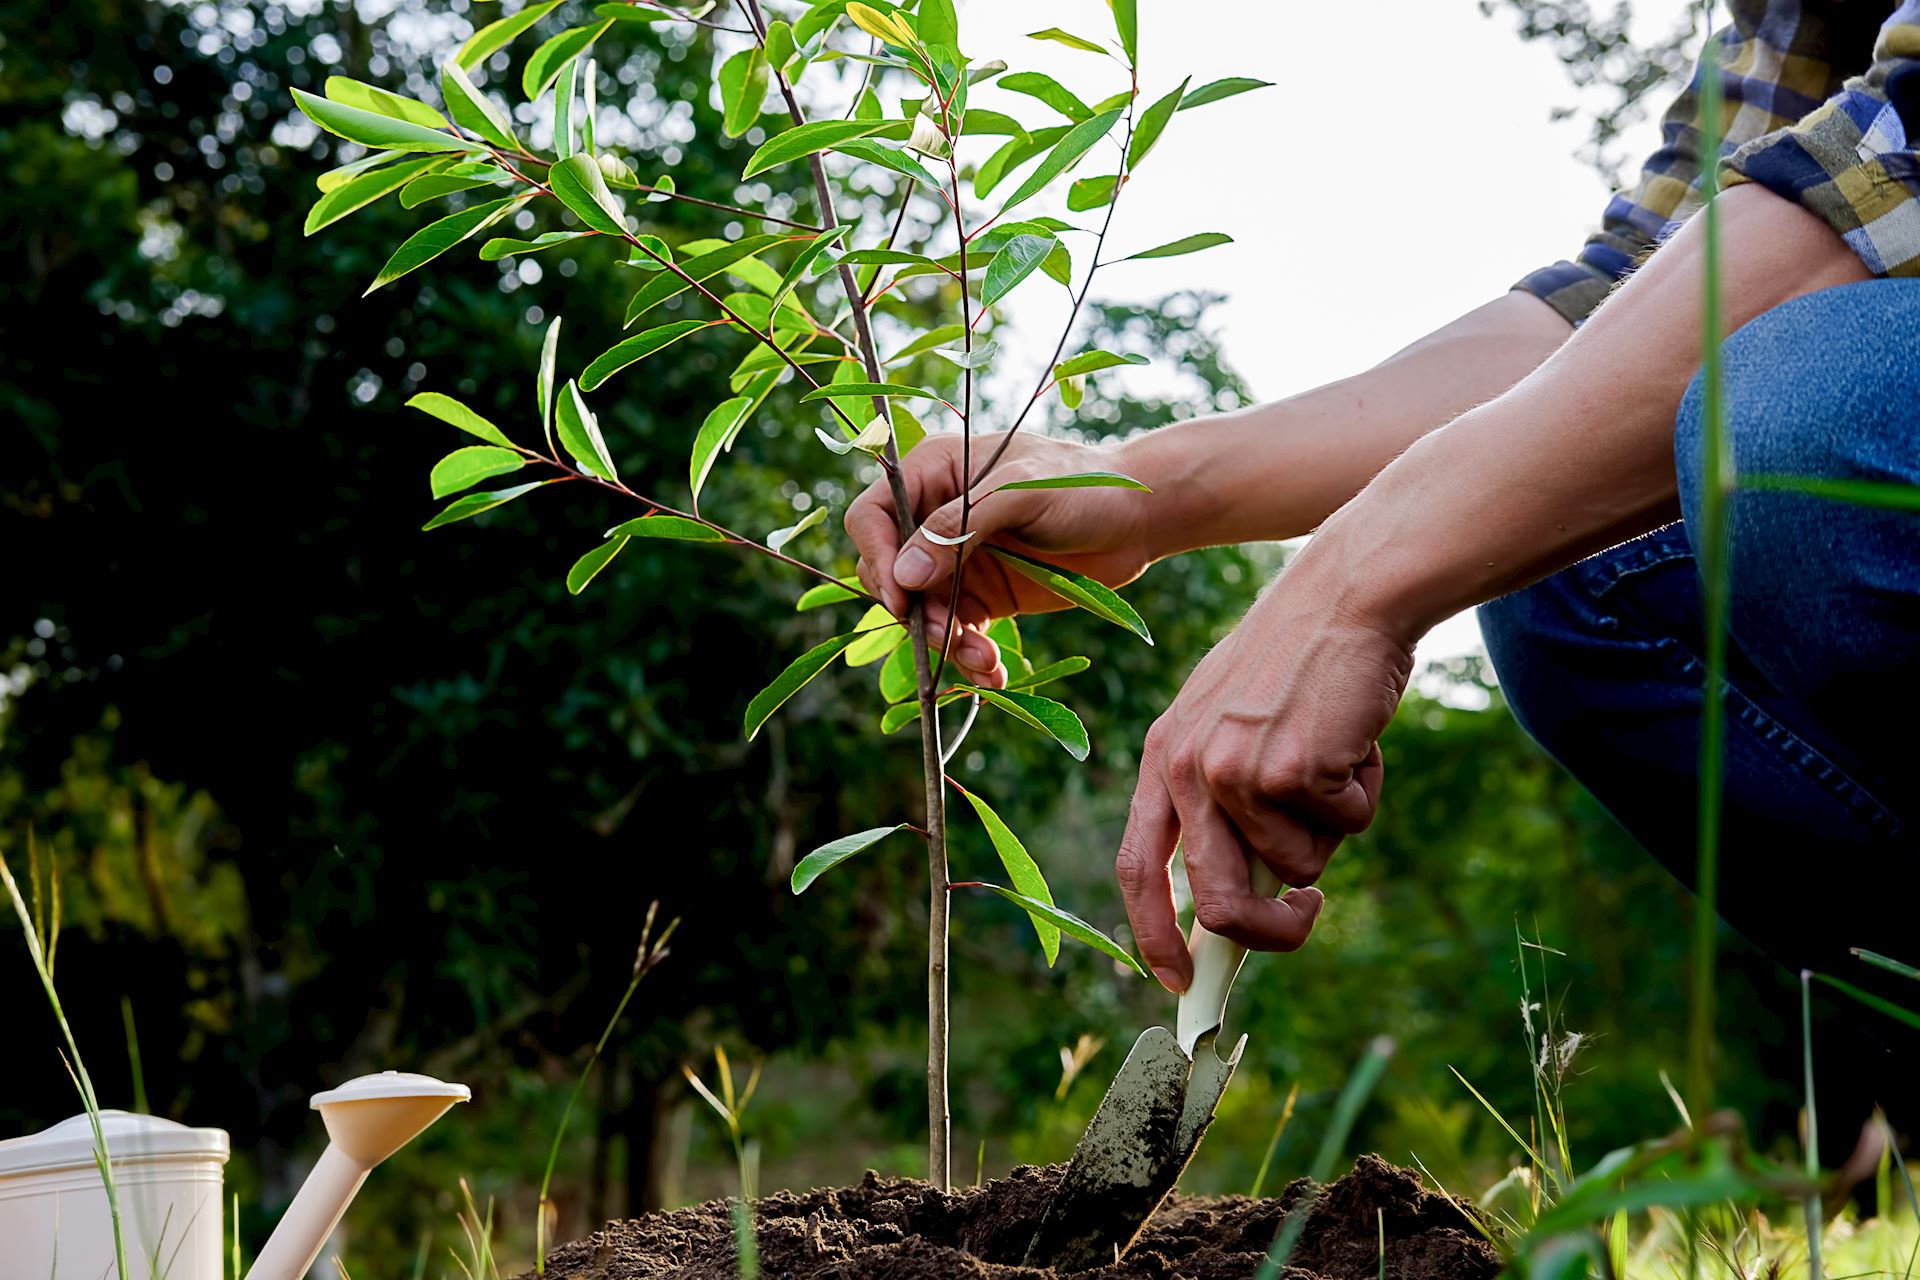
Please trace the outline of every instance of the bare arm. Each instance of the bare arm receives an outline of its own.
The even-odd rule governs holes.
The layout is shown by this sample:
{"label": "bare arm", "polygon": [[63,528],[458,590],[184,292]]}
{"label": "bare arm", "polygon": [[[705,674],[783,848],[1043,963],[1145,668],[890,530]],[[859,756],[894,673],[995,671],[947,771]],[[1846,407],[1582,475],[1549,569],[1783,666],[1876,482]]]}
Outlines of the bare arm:
{"label": "bare arm", "polygon": [[[1357,499],[1326,524],[1313,565],[1356,558],[1369,566],[1368,605],[1410,639],[1456,611],[1521,586],[1592,552],[1676,518],[1673,423],[1682,396],[1700,362],[1700,319],[1704,292],[1702,219],[1695,218],[1543,365],[1508,392],[1406,451]],[[1719,197],[1726,252],[1722,291],[1725,328],[1730,332],[1768,309],[1811,291],[1870,278],[1857,256],[1815,215],[1761,188],[1743,185]]]}
{"label": "bare arm", "polygon": [[[1197,917],[1207,928],[1251,947],[1286,951],[1303,943],[1322,904],[1318,889],[1296,887],[1278,901],[1253,894],[1246,860],[1257,856],[1294,887],[1317,880],[1342,837],[1370,823],[1382,783],[1378,740],[1404,691],[1417,638],[1447,615],[1556,570],[1592,551],[1670,519],[1676,510],[1673,435],[1677,406],[1700,361],[1703,252],[1698,218],[1670,242],[1545,363],[1508,392],[1413,444],[1325,525],[1226,641],[1207,656],[1149,736],[1118,870],[1140,950],[1170,987],[1184,988],[1192,969],[1177,927],[1167,871],[1176,840],[1183,842]],[[1728,329],[1801,294],[1867,277],[1860,262],[1821,220],[1763,189],[1743,186],[1720,197],[1726,247],[1722,294]]]}
{"label": "bare arm", "polygon": [[1513,386],[1562,345],[1573,329],[1541,300],[1517,291],[1488,302],[1363,372],[1269,404],[1161,428],[1123,446],[1124,462],[1159,493],[1149,520],[1153,559],[1208,545],[1294,537],[1314,529],[1368,484],[1385,465],[1420,437]]}
{"label": "bare arm", "polygon": [[[1062,607],[1063,601],[972,551],[985,540],[1014,546],[1117,586],[1130,580],[1157,559],[1196,547],[1304,534],[1348,500],[1411,441],[1510,387],[1565,341],[1572,328],[1557,313],[1531,295],[1513,293],[1487,303],[1364,373],[1267,405],[1162,428],[1121,444],[1082,446],[1037,435],[1018,437],[986,483],[978,486],[970,526],[977,534],[958,550],[917,535],[901,548],[888,486],[877,483],[852,504],[845,521],[859,551],[862,582],[897,612],[905,611],[907,590],[927,590],[930,627],[944,631],[950,575],[960,552],[970,554],[954,658],[973,680],[991,686],[1003,679],[996,648],[981,632],[991,618]],[[956,438],[935,436],[916,447],[903,463],[903,479],[923,519],[922,528],[948,538],[959,533],[961,457]],[[995,483],[1090,470],[1117,470],[1138,477],[1155,490],[1151,496],[1110,489],[1012,491],[979,500]],[[993,452],[994,438],[976,442],[976,457]]]}

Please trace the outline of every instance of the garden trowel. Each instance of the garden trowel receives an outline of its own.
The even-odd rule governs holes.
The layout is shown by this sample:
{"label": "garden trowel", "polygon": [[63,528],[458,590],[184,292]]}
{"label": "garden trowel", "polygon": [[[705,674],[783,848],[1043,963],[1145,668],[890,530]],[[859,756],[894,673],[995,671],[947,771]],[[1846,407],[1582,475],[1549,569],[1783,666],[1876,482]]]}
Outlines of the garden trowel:
{"label": "garden trowel", "polygon": [[[1155,1025],[1140,1034],[1097,1110],[1044,1214],[1024,1260],[1026,1265],[1051,1267],[1063,1273],[1112,1263],[1127,1251],[1145,1223],[1172,1190],[1197,1149],[1245,1047],[1244,1034],[1223,1059],[1216,1049],[1227,999],[1247,949],[1205,930],[1196,920],[1188,937],[1194,978],[1178,1004],[1175,1032]],[[1250,868],[1253,891],[1268,897],[1281,891],[1280,881],[1263,863],[1254,861]]]}

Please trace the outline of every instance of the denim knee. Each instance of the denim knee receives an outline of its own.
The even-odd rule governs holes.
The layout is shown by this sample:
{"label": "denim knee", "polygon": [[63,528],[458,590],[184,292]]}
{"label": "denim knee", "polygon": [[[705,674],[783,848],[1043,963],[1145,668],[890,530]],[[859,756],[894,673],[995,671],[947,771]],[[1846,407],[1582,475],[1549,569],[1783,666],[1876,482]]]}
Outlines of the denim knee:
{"label": "denim knee", "polygon": [[1503,697],[1517,722],[1535,740],[1549,746],[1566,705],[1561,662],[1562,641],[1573,622],[1564,594],[1566,585],[1555,576],[1482,604],[1475,610],[1478,624]]}
{"label": "denim knee", "polygon": [[[1722,349],[1725,431],[1737,476],[1784,475],[1867,478],[1911,482],[1915,477],[1915,446],[1920,437],[1912,407],[1920,388],[1914,353],[1920,350],[1920,280],[1874,280],[1817,291],[1768,310],[1727,337]],[[1704,370],[1689,385],[1676,416],[1674,446],[1681,509],[1689,520],[1697,519],[1704,480]]]}

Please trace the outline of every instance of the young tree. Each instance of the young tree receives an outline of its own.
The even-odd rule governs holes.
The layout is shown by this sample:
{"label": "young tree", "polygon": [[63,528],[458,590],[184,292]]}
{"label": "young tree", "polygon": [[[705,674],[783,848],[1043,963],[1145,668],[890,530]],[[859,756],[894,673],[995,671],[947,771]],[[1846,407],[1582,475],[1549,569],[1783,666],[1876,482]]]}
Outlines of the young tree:
{"label": "young tree", "polygon": [[[1139,969],[1125,949],[1055,903],[1041,869],[986,800],[952,782],[944,768],[984,706],[1050,738],[1078,760],[1088,755],[1087,731],[1070,707],[1035,690],[1088,668],[1084,657],[1034,665],[1010,620],[994,624],[1011,669],[1004,690],[968,684],[946,665],[964,572],[956,574],[942,635],[930,635],[920,598],[898,619],[858,584],[788,550],[828,514],[816,505],[793,524],[757,538],[721,522],[701,500],[718,463],[775,395],[790,413],[823,412],[816,434],[829,455],[878,468],[889,480],[903,540],[917,525],[898,462],[926,433],[908,405],[952,415],[967,476],[958,544],[967,543],[972,507],[1005,487],[1145,487],[1123,474],[993,477],[1007,443],[1051,392],[1078,408],[1089,376],[1145,357],[1067,348],[1096,273],[1111,262],[1186,254],[1228,241],[1209,231],[1113,259],[1105,255],[1116,201],[1176,114],[1262,85],[1237,77],[1141,99],[1134,0],[1113,0],[1110,44],[1053,27],[1032,35],[1109,61],[1113,93],[1091,104],[1051,76],[966,58],[951,0],[920,0],[917,6],[826,0],[784,14],[753,0],[722,10],[623,0],[597,5],[594,21],[554,32],[526,58],[517,84],[527,105],[512,113],[474,79],[563,2],[541,0],[479,29],[441,69],[442,110],[349,78],[330,78],[324,97],[295,90],[299,108],[321,127],[370,151],[321,177],[309,234],[395,192],[407,208],[451,197],[461,207],[423,227],[395,250],[369,292],[494,229],[479,251],[485,261],[572,245],[615,248],[606,265],[638,274],[626,327],[642,326],[565,378],[559,317],[549,323],[535,382],[533,425],[511,434],[450,396],[428,391],[408,403],[475,438],[432,468],[433,495],[454,498],[425,528],[473,517],[558,482],[590,484],[638,508],[570,567],[567,587],[578,594],[635,539],[752,551],[817,581],[796,602],[801,610],[865,602],[856,624],[797,657],[748,703],[743,730],[751,739],[774,712],[832,664],[879,666],[883,734],[918,721],[925,792],[923,826],[899,820],[829,842],[800,861],[792,876],[796,894],[836,864],[903,830],[926,842],[929,873],[929,1181],[949,1186],[947,788],[957,790],[984,826],[1012,884],[983,886],[1025,909],[1050,964],[1064,933]],[[726,135],[772,134],[745,162],[742,180],[798,163],[809,172],[816,218],[755,201],[754,188],[694,195],[668,175],[647,182],[596,137],[602,116],[594,44],[619,22],[687,22],[713,30]],[[744,348],[690,447],[685,500],[638,491],[621,478],[588,396],[673,345],[704,341]],[[986,405],[979,383],[999,349],[984,333],[998,307],[1037,273],[1069,289],[1073,306],[1036,386],[1005,405]],[[1151,643],[1146,623],[1108,586],[1005,547],[986,546],[992,571],[1020,576]],[[739,234],[673,244],[639,231],[628,201],[680,200],[725,217]],[[892,179],[901,214],[874,226],[843,224],[835,194],[853,172]],[[1059,118],[1039,126],[968,100],[986,84],[1035,100]],[[945,212],[916,244],[901,241],[908,199],[930,193]],[[852,103],[810,120],[799,85],[809,73]],[[1066,183],[1066,210],[1098,219],[1088,228],[1022,207]],[[929,327],[897,301],[928,286],[952,319]],[[985,420],[1005,429],[995,449],[975,458],[972,439]],[[876,316],[907,332],[886,355],[876,339]],[[1110,172],[1069,178],[1089,157],[1111,152]],[[965,706],[954,733],[942,735],[941,708]],[[769,98],[779,104],[778,127],[762,117]],[[511,475],[506,488],[475,487]]]}

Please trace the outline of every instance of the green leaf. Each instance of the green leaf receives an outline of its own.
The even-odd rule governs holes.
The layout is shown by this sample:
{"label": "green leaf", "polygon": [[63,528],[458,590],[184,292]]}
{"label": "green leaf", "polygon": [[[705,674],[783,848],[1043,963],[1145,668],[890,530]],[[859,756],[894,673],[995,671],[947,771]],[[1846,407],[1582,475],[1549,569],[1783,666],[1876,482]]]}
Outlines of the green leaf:
{"label": "green leaf", "polygon": [[1191,77],[1187,77],[1172,91],[1151,105],[1141,116],[1128,149],[1127,168],[1130,173],[1144,159],[1164,130],[1183,98]]}
{"label": "green leaf", "polygon": [[957,19],[952,0],[920,0],[916,13],[917,34],[924,44],[958,46]]}
{"label": "green leaf", "polygon": [[901,121],[820,121],[797,126],[775,136],[757,150],[749,160],[742,176],[747,179],[774,167],[826,150],[835,148],[848,141],[884,133],[895,138],[905,138],[910,125]]}
{"label": "green leaf", "polygon": [[947,324],[930,330],[911,341],[884,361],[885,366],[900,363],[962,337],[965,331],[961,324]]}
{"label": "green leaf", "polygon": [[1137,65],[1137,23],[1136,0],[1109,0],[1112,9],[1117,31],[1129,65]]}
{"label": "green leaf", "polygon": [[[578,64],[579,70],[578,75],[581,97],[579,121],[581,150],[591,154],[595,153],[595,136],[594,132],[597,101],[597,63],[592,57],[583,57]],[[631,177],[631,172],[621,163],[625,176]]]}
{"label": "green leaf", "polygon": [[822,583],[809,589],[795,602],[795,612],[805,612],[830,604],[862,598],[856,579],[844,579],[839,583]]}
{"label": "green leaf", "polygon": [[797,537],[824,522],[829,514],[829,508],[823,504],[812,508],[799,520],[793,524],[773,531],[767,536],[766,545],[771,551],[780,551]]}
{"label": "green leaf", "polygon": [[607,537],[651,538],[702,543],[724,543],[728,539],[712,526],[678,516],[663,514],[655,514],[625,522],[608,531]]}
{"label": "green leaf", "polygon": [[562,0],[544,0],[546,2],[528,5],[509,17],[503,18],[479,29],[461,47],[453,60],[464,70],[471,73],[495,52],[509,44],[559,5]]}
{"label": "green leaf", "polygon": [[535,481],[508,489],[463,495],[445,508],[422,527],[423,531],[429,531],[482,513],[504,504],[552,481]]}
{"label": "green leaf", "polygon": [[325,93],[328,100],[350,107],[414,124],[430,130],[447,130],[450,126],[443,116],[425,103],[375,87],[345,76],[333,75],[325,81]]}
{"label": "green leaf", "polygon": [[473,176],[456,173],[435,173],[424,175],[410,182],[400,193],[400,202],[403,208],[411,209],[453,193],[490,185],[508,175],[499,170],[498,178]]}
{"label": "green leaf", "polygon": [[877,604],[869,608],[856,627],[857,639],[846,649],[845,662],[850,667],[864,666],[884,658],[905,641],[907,634],[906,628],[888,612],[884,605]]}
{"label": "green leaf", "polygon": [[976,688],[974,692],[990,704],[1059,742],[1076,761],[1084,761],[1089,754],[1090,744],[1084,724],[1072,710],[1063,704],[1037,694]]}
{"label": "green leaf", "polygon": [[539,98],[557,77],[565,64],[585,51],[612,25],[614,19],[604,19],[596,24],[571,28],[554,36],[537,48],[529,58],[522,75],[523,94],[529,102]]}
{"label": "green leaf", "polygon": [[1131,353],[1122,355],[1098,349],[1089,349],[1055,366],[1054,376],[1060,380],[1120,365],[1146,365],[1150,360],[1145,356]]}
{"label": "green leaf", "polygon": [[583,554],[570,568],[565,581],[570,594],[579,595],[595,576],[622,550],[629,540],[624,536],[607,541]]}
{"label": "green leaf", "polygon": [[[882,698],[889,703],[899,702],[913,696],[917,689],[917,673],[915,668],[914,647],[910,644],[902,644],[891,653],[881,668],[878,685]],[[938,663],[933,650],[928,648],[929,658]]]}
{"label": "green leaf", "polygon": [[989,364],[998,350],[998,341],[988,340],[968,350],[955,348],[935,348],[933,353],[963,369],[978,370]]}
{"label": "green leaf", "polygon": [[893,397],[917,398],[937,400],[942,399],[936,393],[924,388],[892,383],[846,382],[812,389],[800,397],[803,402],[828,398]]}
{"label": "green leaf", "polygon": [[442,93],[450,114],[462,127],[503,148],[518,149],[519,145],[508,117],[474,85],[457,61],[450,61],[442,67]]}
{"label": "green leaf", "polygon": [[820,233],[808,242],[781,278],[779,286],[771,299],[772,306],[777,308],[827,250],[850,230],[846,225],[834,227]]}
{"label": "green leaf", "polygon": [[[744,238],[684,260],[679,264],[682,272],[696,281],[704,281],[724,271],[733,270],[767,248],[795,238],[780,234],[764,234]],[[643,314],[692,287],[679,274],[661,272],[644,284],[629,303],[624,324],[630,325]]]}
{"label": "green leaf", "polygon": [[709,327],[709,321],[686,319],[646,330],[617,344],[591,362],[579,378],[582,389],[589,391],[595,390],[617,371],[661,350],[693,332]]}
{"label": "green leaf", "polygon": [[623,236],[627,230],[624,211],[619,201],[607,187],[603,175],[593,157],[582,154],[573,156],[552,165],[548,184],[556,197],[589,227],[602,233]]}
{"label": "green leaf", "polygon": [[1072,937],[1132,969],[1142,977],[1148,977],[1147,971],[1135,958],[1111,938],[1081,918],[1051,904],[994,884],[978,883],[961,883],[953,887],[976,887],[986,889],[1020,906],[1036,919],[1036,926],[1043,921],[1065,935]]}
{"label": "green leaf", "polygon": [[549,232],[541,234],[530,241],[511,238],[494,238],[483,243],[479,255],[482,261],[495,261],[511,256],[536,252],[588,236],[591,232],[578,231],[574,232]]}
{"label": "green leaf", "polygon": [[407,407],[412,407],[490,443],[510,447],[512,443],[494,424],[450,396],[436,392],[425,392],[414,395],[406,403]]}
{"label": "green leaf", "polygon": [[784,73],[788,64],[795,56],[798,50],[791,25],[783,19],[776,19],[767,26],[765,44],[765,56],[767,64],[772,70]]}
{"label": "green leaf", "polygon": [[1231,236],[1217,232],[1207,232],[1192,235],[1143,251],[1129,255],[1121,260],[1161,258],[1178,256],[1233,242]]}
{"label": "green leaf", "polygon": [[848,251],[839,258],[838,262],[853,266],[876,265],[924,265],[938,269],[940,265],[938,260],[916,252],[893,249],[871,248]]}
{"label": "green leaf", "polygon": [[439,200],[456,192],[469,192],[478,186],[492,186],[494,178],[470,178],[452,173],[429,173],[399,188],[399,208],[404,209],[416,209],[432,200]]}
{"label": "green leaf", "polygon": [[1008,682],[1007,689],[1030,689],[1086,671],[1092,666],[1090,660],[1082,656],[1074,656],[1052,663],[1021,676],[1011,677]]}
{"label": "green leaf", "polygon": [[456,137],[452,134],[325,99],[295,88],[292,93],[301,111],[322,128],[341,137],[367,146],[407,152],[485,151],[481,144]]}
{"label": "green leaf", "polygon": [[557,358],[557,345],[561,324],[561,316],[555,315],[544,335],[536,379],[536,403],[549,453],[553,452],[553,395]]}
{"label": "green leaf", "polygon": [[1072,129],[1072,125],[1061,125],[1031,131],[1011,138],[984,161],[975,172],[973,183],[976,197],[984,198],[1010,173],[1063,139]]}
{"label": "green leaf", "polygon": [[431,470],[430,483],[433,496],[439,498],[464,490],[485,479],[517,470],[526,464],[524,457],[513,449],[490,445],[475,445],[461,448],[446,456]]}
{"label": "green leaf", "polygon": [[797,895],[803,892],[826,871],[877,843],[889,835],[905,829],[907,824],[897,824],[889,827],[879,827],[844,836],[818,848],[806,855],[795,867],[791,877],[792,892]]}
{"label": "green leaf", "polygon": [[407,153],[392,151],[373,151],[357,160],[338,166],[319,175],[315,181],[317,190],[326,193],[373,169],[392,162]]}
{"label": "green leaf", "polygon": [[674,12],[641,8],[627,0],[615,0],[595,6],[595,13],[600,16],[626,22],[650,24],[682,20],[684,16],[698,18],[715,6],[709,4],[698,7],[684,15]]}
{"label": "green leaf", "polygon": [[723,449],[729,449],[749,416],[754,403],[753,398],[743,395],[723,401],[708,413],[696,437],[689,463],[690,486],[696,503],[712,467]]}
{"label": "green leaf", "polygon": [[360,174],[324,192],[309,211],[304,226],[305,234],[310,235],[366,206],[447,162],[447,156],[430,155],[425,157]]}
{"label": "green leaf", "polygon": [[1202,106],[1252,90],[1270,86],[1272,82],[1242,77],[1228,77],[1208,83],[1186,94],[1179,110],[1184,110]]}
{"label": "green leaf", "polygon": [[717,77],[723,108],[723,131],[727,137],[739,137],[749,129],[760,116],[769,84],[768,66],[762,48],[757,44],[730,56],[720,69]]}
{"label": "green leaf", "polygon": [[513,196],[476,205],[429,224],[414,234],[398,248],[365,292],[368,294],[426,264],[505,215],[524,198]]}
{"label": "green leaf", "polygon": [[1088,120],[1095,113],[1086,103],[1052,77],[1038,72],[1018,72],[1000,77],[998,87],[1036,98],[1076,123]]}
{"label": "green leaf", "polygon": [[751,742],[770,715],[828,666],[841,653],[861,637],[858,631],[835,637],[809,650],[791,663],[764,689],[752,698],[745,713],[743,727],[746,738]]}
{"label": "green leaf", "polygon": [[941,184],[938,178],[903,149],[871,138],[862,138],[839,144],[832,150],[876,164],[913,179],[931,190],[938,190]]}
{"label": "green leaf", "polygon": [[1112,202],[1117,192],[1119,181],[1119,174],[1077,180],[1071,184],[1066,204],[1070,211],[1080,212],[1103,207]]}
{"label": "green leaf", "polygon": [[1001,215],[1042,190],[1105,136],[1122,115],[1120,108],[1099,114],[1075,126],[1067,132],[1006,201],[1001,210]]}
{"label": "green leaf", "polygon": [[1852,948],[1851,952],[1855,957],[1868,964],[1913,980],[1920,980],[1920,968],[1874,951],[1861,948]]}
{"label": "green leaf", "polygon": [[575,143],[575,123],[578,75],[580,61],[577,57],[565,61],[555,79],[553,121],[553,143],[556,159],[564,161],[580,152]]}
{"label": "green leaf", "polygon": [[556,430],[562,444],[586,472],[606,480],[616,480],[617,476],[596,417],[585,403],[575,382],[570,379],[559,395],[555,415]]}
{"label": "green leaf", "polygon": [[1788,492],[1889,510],[1920,511],[1920,485],[1895,482],[1789,475],[1754,475],[1739,477],[1739,488],[1759,491]]}
{"label": "green leaf", "polygon": [[993,492],[1009,490],[1082,488],[1091,487],[1111,487],[1124,488],[1151,493],[1150,487],[1133,478],[1120,473],[1105,471],[1094,471],[1011,482],[997,486]]}
{"label": "green leaf", "polygon": [[1010,240],[1005,248],[993,257],[986,271],[981,300],[982,307],[991,307],[1038,268],[1057,243],[1053,236],[1021,234]]}
{"label": "green leaf", "polygon": [[1068,32],[1058,27],[1052,27],[1039,31],[1028,33],[1028,38],[1056,42],[1072,48],[1106,55],[1108,51],[1099,44]]}
{"label": "green leaf", "polygon": [[1838,978],[1815,972],[1811,978],[1828,985],[1887,1017],[1913,1028],[1920,1029],[1920,1014]]}
{"label": "green leaf", "polygon": [[968,110],[962,128],[963,136],[993,136],[1026,137],[1030,132],[1022,123],[1007,114],[983,108],[973,107]]}
{"label": "green leaf", "polygon": [[[1052,907],[1053,899],[1043,874],[1018,838],[993,809],[981,798],[949,779],[950,784],[970,803],[986,829],[992,844],[1019,895],[1030,901]],[[1061,930],[1061,925],[1035,913],[1033,923],[1049,967],[1057,960]]]}
{"label": "green leaf", "polygon": [[1012,569],[1073,604],[1132,632],[1151,645],[1153,641],[1145,623],[1130,605],[1109,588],[1083,575],[1048,564],[1001,547],[987,545],[986,550]]}

